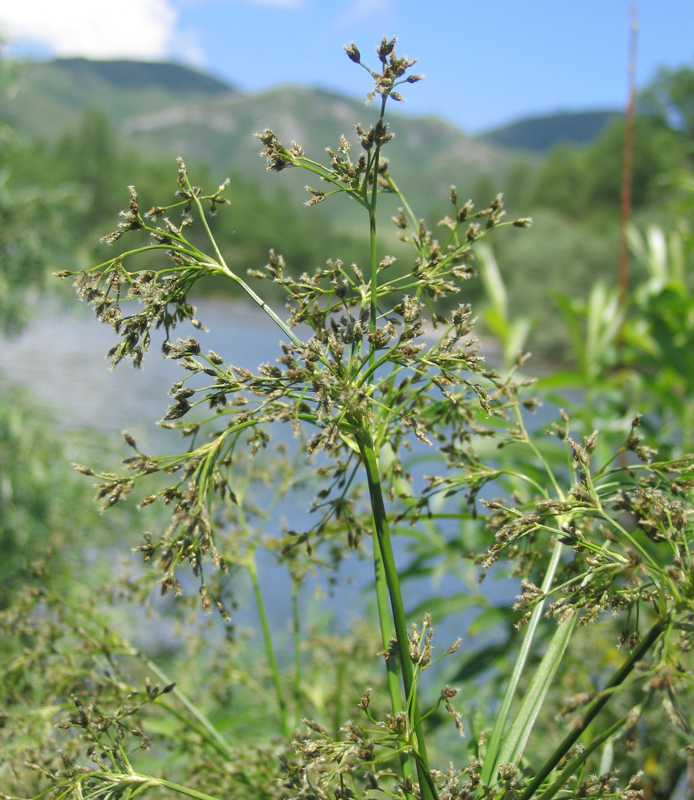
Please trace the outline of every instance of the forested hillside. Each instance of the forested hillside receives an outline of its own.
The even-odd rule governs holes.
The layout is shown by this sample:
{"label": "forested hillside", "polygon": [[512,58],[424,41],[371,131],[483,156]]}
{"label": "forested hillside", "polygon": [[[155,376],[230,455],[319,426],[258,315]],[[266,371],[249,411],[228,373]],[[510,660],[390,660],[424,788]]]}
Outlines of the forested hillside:
{"label": "forested hillside", "polygon": [[[135,183],[145,203],[168,185],[174,191],[175,156],[184,155],[197,183],[212,185],[232,177],[231,205],[216,223],[230,263],[239,269],[262,267],[270,249],[281,240],[289,270],[297,274],[336,256],[359,263],[365,256],[353,236],[359,209],[346,201],[337,219],[320,206],[306,210],[303,178],[289,170],[278,176],[267,175],[255,133],[271,125],[283,142],[298,141],[307,152],[320,153],[328,146],[336,147],[342,134],[356,141],[352,120],[368,123],[375,113],[358,100],[304,87],[282,87],[257,95],[247,95],[211,77],[177,65],[69,59],[13,66],[4,104],[4,117],[16,134],[1,152],[6,182],[18,191],[36,187],[65,195],[64,209],[69,211],[61,228],[70,251],[95,245],[127,199],[126,186]],[[480,206],[502,191],[509,209],[537,221],[522,243],[501,235],[498,245],[504,278],[531,315],[550,301],[533,290],[538,279],[548,292],[581,293],[596,276],[612,276],[616,271],[619,197],[622,174],[624,121],[618,113],[589,112],[521,121],[480,137],[470,137],[439,119],[393,116],[390,158],[402,190],[416,200],[424,199],[428,226],[435,232],[444,212],[450,185]],[[672,75],[665,72],[641,97],[635,132],[633,203],[636,219],[658,220],[676,195],[661,178],[686,165],[690,159],[688,71]],[[533,333],[534,348],[560,356],[563,339],[551,319]],[[395,227],[383,242],[397,257],[400,252]],[[471,283],[472,298],[479,296],[480,285]],[[542,251],[551,240],[552,258]]]}

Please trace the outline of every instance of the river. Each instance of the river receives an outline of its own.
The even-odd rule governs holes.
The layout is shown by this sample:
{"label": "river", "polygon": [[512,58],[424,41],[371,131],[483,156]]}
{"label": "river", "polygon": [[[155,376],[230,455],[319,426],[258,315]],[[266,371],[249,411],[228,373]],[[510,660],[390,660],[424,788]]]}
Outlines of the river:
{"label": "river", "polygon": [[[178,363],[161,358],[159,350],[164,333],[155,338],[140,370],[124,362],[111,371],[104,355],[117,340],[110,327],[97,323],[90,311],[75,301],[71,304],[45,303],[39,306],[33,319],[18,337],[3,341],[0,350],[0,371],[5,381],[21,385],[48,404],[64,436],[68,454],[80,453],[82,437],[97,429],[126,454],[119,433],[126,429],[137,437],[139,447],[148,452],[174,451],[178,444],[177,433],[157,427],[156,420],[163,418],[170,401],[167,390],[183,376]],[[201,332],[188,325],[181,326],[176,335],[183,337],[193,333],[205,351],[212,349],[234,364],[254,369],[259,363],[276,359],[282,334],[262,312],[244,304],[212,299],[199,300],[197,314],[209,332]],[[339,583],[330,589],[320,578],[315,586],[323,597],[317,602],[321,612],[329,611],[341,626],[366,613],[365,591],[373,577],[370,561],[353,558],[344,562]],[[261,577],[273,623],[285,626],[289,618],[290,583],[283,569],[277,567],[272,556],[260,558]],[[407,582],[405,604],[411,608],[432,594],[449,595],[465,591],[465,585],[451,573],[442,573],[440,577]],[[465,632],[470,613],[446,621],[440,646]],[[494,583],[489,585],[490,599],[507,601],[518,591],[514,585]],[[257,615],[252,608],[241,609],[234,615],[237,623],[257,630]],[[401,565],[408,560],[404,541],[397,543],[396,555]],[[308,497],[300,497],[298,503],[308,506]],[[285,503],[280,511],[286,516],[289,506]],[[131,555],[124,548],[123,557]]]}

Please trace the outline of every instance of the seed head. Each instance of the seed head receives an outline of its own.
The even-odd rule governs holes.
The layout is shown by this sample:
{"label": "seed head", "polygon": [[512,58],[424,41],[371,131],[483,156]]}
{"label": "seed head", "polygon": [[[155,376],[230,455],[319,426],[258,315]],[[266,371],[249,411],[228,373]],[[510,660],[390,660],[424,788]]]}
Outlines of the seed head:
{"label": "seed head", "polygon": [[392,52],[394,48],[397,38],[395,37],[389,41],[385,35],[377,49],[378,56],[381,60],[385,60]]}
{"label": "seed head", "polygon": [[345,45],[343,46],[346,53],[350,60],[357,64],[361,63],[361,59],[360,52],[353,40],[349,45]]}

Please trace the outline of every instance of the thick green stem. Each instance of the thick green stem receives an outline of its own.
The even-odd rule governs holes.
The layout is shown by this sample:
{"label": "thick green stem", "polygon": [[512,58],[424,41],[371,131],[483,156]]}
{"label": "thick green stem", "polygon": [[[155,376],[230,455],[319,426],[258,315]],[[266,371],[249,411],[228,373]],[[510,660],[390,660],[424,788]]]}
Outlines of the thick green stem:
{"label": "thick green stem", "polygon": [[[376,244],[377,220],[376,215],[381,144],[379,142],[375,149],[372,170],[372,186],[371,197],[368,207],[369,212],[370,234],[371,284],[370,300],[371,304],[370,315],[370,332],[374,333],[376,328],[377,316],[378,276],[378,262]],[[387,97],[383,95],[381,106],[381,122],[383,119]]]}
{"label": "thick green stem", "polygon": [[[380,628],[384,652],[389,652],[393,629],[389,605],[389,591],[392,599],[391,584],[383,560],[383,532],[384,526],[397,588],[396,595],[400,595],[390,542],[377,465],[374,471],[366,466],[373,508],[373,540],[375,585]],[[374,333],[377,325],[378,261],[376,241],[377,225],[376,211],[378,194],[378,181],[381,144],[377,144],[372,164],[373,181],[370,200],[367,205],[369,214],[371,282],[370,299],[370,332]],[[393,714],[404,711],[405,707],[401,694],[396,659],[391,657],[386,659],[387,679]],[[403,627],[401,632],[396,634],[400,651],[406,655],[400,659],[401,663],[407,662],[409,669],[409,682],[403,679],[407,699],[412,685],[412,667],[409,658],[409,645],[403,645],[402,632],[408,642],[401,597],[399,601]],[[403,751],[399,756],[404,781],[412,778],[412,767],[407,753]],[[419,780],[424,800],[431,797],[427,789],[428,781],[424,780],[418,764]],[[369,375],[375,370],[375,352],[369,354]],[[381,511],[377,514],[374,502],[375,493],[379,495]],[[362,439],[358,436],[363,462],[367,465]],[[369,436],[369,447],[376,465],[376,459],[372,442]],[[386,97],[382,97],[381,120],[384,114]],[[422,738],[422,747],[424,743],[419,726],[416,735]],[[372,478],[375,474],[375,487],[372,491]],[[417,709],[417,722],[419,722],[419,713]],[[424,760],[426,763],[426,751],[424,751]],[[379,526],[379,516],[382,521]]]}
{"label": "thick green stem", "polygon": [[[373,528],[373,542],[375,583],[379,621],[384,653],[389,651],[393,631],[388,598],[388,587],[385,574],[377,530],[374,521]],[[404,706],[401,694],[397,663],[395,658],[391,657],[386,659],[387,679],[392,711],[394,715],[404,710]],[[412,777],[412,771],[409,756],[404,752],[400,752],[400,761],[404,780]]]}
{"label": "thick green stem", "polygon": [[273,678],[278,706],[282,733],[283,737],[289,738],[290,734],[287,716],[286,702],[283,693],[278,665],[275,656],[271,635],[257,573],[257,569],[254,554],[248,560],[247,567],[251,580],[260,618],[264,641],[267,655]]}
{"label": "thick green stem", "polygon": [[370,434],[362,429],[357,436],[363,463],[366,471],[373,514],[373,522],[387,585],[399,654],[399,660],[405,696],[411,703],[411,722],[415,737],[418,755],[417,762],[418,779],[423,800],[434,800],[436,795],[429,771],[425,739],[421,724],[421,719],[414,684],[414,675],[412,663],[409,654],[409,638],[398,574],[394,557],[380,479],[377,457]]}
{"label": "thick green stem", "polygon": [[[375,190],[370,210],[370,244],[371,266],[371,276],[370,299],[371,306],[370,311],[370,329],[371,333],[375,332],[377,320],[377,308],[378,286],[377,278],[378,264],[376,245],[376,200],[377,194]],[[374,181],[378,180],[375,175]]]}
{"label": "thick green stem", "polygon": [[529,800],[536,792],[544,781],[551,773],[589,725],[607,703],[613,694],[612,690],[623,683],[638,662],[642,660],[666,628],[666,622],[659,620],[632,652],[629,658],[615,673],[604,689],[588,706],[579,724],[565,737],[520,796],[519,800]]}

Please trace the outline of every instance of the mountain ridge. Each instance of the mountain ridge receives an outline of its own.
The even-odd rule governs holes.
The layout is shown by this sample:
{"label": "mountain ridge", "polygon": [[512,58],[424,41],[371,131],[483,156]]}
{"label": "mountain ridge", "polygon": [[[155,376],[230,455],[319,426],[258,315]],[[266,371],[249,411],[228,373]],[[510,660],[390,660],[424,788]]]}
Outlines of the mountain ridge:
{"label": "mountain ridge", "polygon": [[51,64],[59,68],[66,68],[70,70],[92,71],[110,83],[123,86],[139,86],[150,84],[168,87],[173,90],[195,91],[212,94],[238,90],[227,82],[208,74],[176,62],[140,61],[123,59],[103,60],[90,59],[82,57],[52,59],[42,63]]}
{"label": "mountain ridge", "polygon": [[[281,85],[250,94],[242,91],[230,82],[210,74],[176,62],[138,61],[124,59],[102,60],[74,57],[25,62],[24,68],[63,72],[75,86],[80,86],[80,97],[85,108],[84,98],[93,92],[83,92],[85,82],[92,84],[100,80],[119,91],[135,91],[139,93],[155,89],[172,95],[166,99],[172,101],[178,94],[188,101],[193,94],[209,99],[230,100],[259,99],[286,90],[292,93],[303,91],[353,105],[357,99],[320,85],[308,86],[292,84]],[[451,122],[433,114],[413,116],[397,114],[410,119],[430,120],[453,128],[468,138],[498,145],[511,149],[543,154],[558,143],[584,144],[597,137],[611,121],[622,116],[622,112],[612,109],[592,109],[578,112],[560,110],[555,113],[528,115],[474,135],[468,134]],[[138,130],[138,124],[129,123],[128,130]],[[177,105],[171,102],[171,109]]]}
{"label": "mountain ridge", "polygon": [[[179,64],[165,62],[95,61],[87,59],[56,59],[52,61],[24,63],[17,83],[18,97],[4,109],[7,121],[28,140],[40,140],[51,147],[76,131],[84,114],[96,107],[104,115],[120,146],[148,160],[183,155],[189,163],[206,163],[217,172],[232,172],[259,182],[265,173],[255,132],[271,127],[283,142],[298,141],[307,153],[319,158],[327,145],[336,147],[342,134],[352,141],[355,154],[359,147],[353,124],[372,125],[379,111],[360,100],[323,87],[284,85],[252,94],[243,92],[221,80]],[[473,194],[475,186],[504,185],[510,170],[522,160],[535,169],[543,154],[527,147],[528,137],[532,138],[532,122],[520,126],[524,136],[495,142],[509,126],[487,135],[469,136],[453,124],[436,116],[410,116],[397,111],[389,113],[389,124],[396,135],[385,153],[405,195],[431,201],[445,200],[453,183]],[[284,186],[303,191],[304,178],[291,169],[280,176]],[[489,203],[488,188],[480,188],[475,203]],[[537,124],[546,126],[546,117]]]}
{"label": "mountain ridge", "polygon": [[486,140],[502,146],[509,146],[535,153],[543,154],[559,144],[583,145],[589,143],[599,136],[611,122],[623,118],[623,112],[611,109],[596,109],[577,112],[561,110],[551,114],[530,115],[484,132],[480,136]]}

